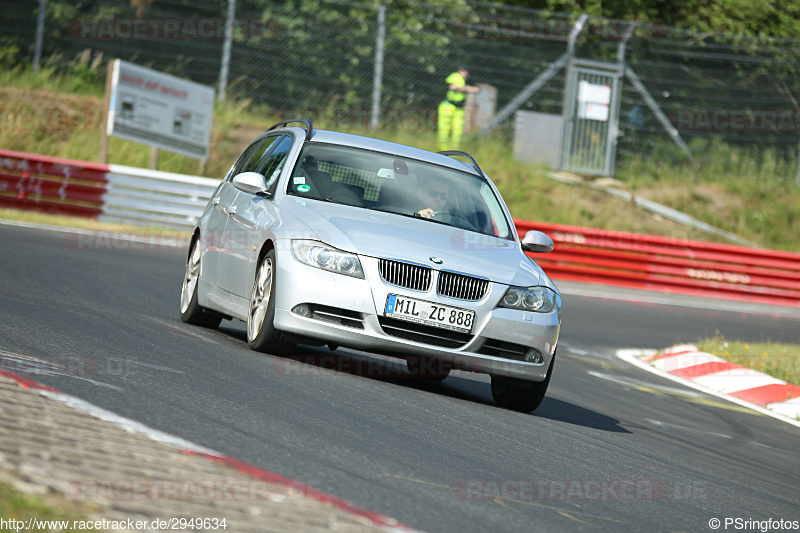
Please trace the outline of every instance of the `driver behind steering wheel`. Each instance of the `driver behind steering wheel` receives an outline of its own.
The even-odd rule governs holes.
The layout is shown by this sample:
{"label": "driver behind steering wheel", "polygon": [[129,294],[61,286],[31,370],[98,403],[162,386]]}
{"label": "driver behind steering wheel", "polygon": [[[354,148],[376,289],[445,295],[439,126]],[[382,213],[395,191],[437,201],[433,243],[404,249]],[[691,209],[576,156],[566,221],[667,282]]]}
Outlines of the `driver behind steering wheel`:
{"label": "driver behind steering wheel", "polygon": [[434,219],[435,215],[442,212],[449,198],[449,183],[445,181],[438,181],[419,188],[418,198],[423,208],[415,212],[415,215],[423,218]]}

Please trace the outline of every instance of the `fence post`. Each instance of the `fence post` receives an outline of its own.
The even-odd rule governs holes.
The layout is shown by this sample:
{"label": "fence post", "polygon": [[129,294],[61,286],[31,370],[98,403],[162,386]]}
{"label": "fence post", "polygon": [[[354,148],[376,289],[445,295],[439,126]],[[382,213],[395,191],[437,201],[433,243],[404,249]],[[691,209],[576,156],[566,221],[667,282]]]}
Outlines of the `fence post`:
{"label": "fence post", "polygon": [[579,19],[575,23],[572,28],[568,40],[567,51],[565,52],[566,58],[566,70],[564,91],[563,98],[562,112],[566,126],[568,117],[568,105],[571,95],[569,94],[568,87],[575,57],[575,52],[576,42],[582,31],[588,17],[585,13],[580,15]]}
{"label": "fence post", "polygon": [[680,148],[690,161],[694,160],[693,154],[682,138],[678,130],[672,124],[631,67],[626,63],[625,75],[632,83],[634,87],[644,99],[647,106],[648,106],[662,126],[678,147]]}
{"label": "fence post", "polygon": [[798,187],[800,187],[800,147],[798,147],[797,157],[797,161],[798,167],[796,179]]}
{"label": "fence post", "polygon": [[385,32],[386,0],[382,0],[378,12],[378,29],[376,39],[376,46],[373,85],[372,104],[370,126],[373,130],[378,128],[380,120],[381,90],[384,56]]}
{"label": "fence post", "polygon": [[227,18],[225,30],[225,38],[223,48],[222,60],[220,70],[219,88],[217,98],[219,102],[225,101],[226,96],[227,84],[229,73],[229,68],[234,28],[234,23],[236,4],[236,0],[228,0],[228,5]]}
{"label": "fence post", "polygon": [[108,133],[108,121],[110,113],[111,95],[114,73],[118,59],[108,61],[106,80],[106,84],[104,101],[102,113],[101,133],[100,148],[99,163],[106,165],[108,161],[109,138]]}
{"label": "fence post", "polygon": [[479,133],[479,137],[484,137],[508,118],[538,91],[562,68],[567,65],[574,50],[574,42],[581,30],[589,15],[583,14],[573,26],[569,40],[568,51],[561,55],[533,80],[505,106],[501,109],[489,123],[483,127]]}
{"label": "fence post", "polygon": [[39,8],[37,20],[35,39],[35,46],[33,64],[33,71],[37,73],[40,69],[41,58],[42,54],[43,38],[44,31],[47,0],[39,0]]}

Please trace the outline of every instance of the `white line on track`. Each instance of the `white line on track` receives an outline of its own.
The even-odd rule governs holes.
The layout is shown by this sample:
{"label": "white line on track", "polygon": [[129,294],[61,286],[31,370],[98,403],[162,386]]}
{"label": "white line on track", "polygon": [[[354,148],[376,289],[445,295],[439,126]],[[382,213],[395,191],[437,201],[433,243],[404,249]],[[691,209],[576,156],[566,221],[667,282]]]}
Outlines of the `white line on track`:
{"label": "white line on track", "polygon": [[595,350],[577,347],[570,344],[569,343],[559,342],[558,346],[572,354],[580,356],[589,357],[600,359],[612,360],[614,359],[614,355],[606,350]]}
{"label": "white line on track", "polygon": [[[69,371],[64,365],[36,357],[19,354],[0,349],[0,363],[5,363],[4,369],[20,374],[25,374],[37,376],[49,376],[66,377],[76,379],[90,383],[97,386],[122,392],[123,388],[100,381],[88,378]],[[66,359],[70,359],[70,356],[65,356]]]}
{"label": "white line on track", "polygon": [[[726,439],[733,439],[733,436],[721,433],[683,426],[650,419],[644,419],[649,423],[653,425],[667,429],[714,436]],[[784,453],[790,453],[795,456],[797,452],[771,446],[752,440],[742,441],[742,444],[754,446],[763,448]]]}
{"label": "white line on track", "polygon": [[[133,230],[94,230],[64,227],[35,223],[10,220],[4,219],[0,219],[0,225],[19,227],[79,235],[94,236],[101,235],[119,241],[132,242],[144,244],[153,244],[155,237],[149,237],[143,228],[141,235],[136,235]],[[163,239],[159,238],[157,242],[159,248],[167,248],[182,249],[187,247],[189,242],[189,235],[184,239]]]}
{"label": "white line on track", "polygon": [[184,375],[187,373],[184,371],[175,369],[159,365],[151,364],[129,359],[124,359],[124,362],[152,369],[176,374]]}
{"label": "white line on track", "polygon": [[640,386],[647,387],[653,389],[662,390],[666,392],[672,392],[692,396],[700,397],[704,395],[699,392],[673,387],[668,387],[641,380],[594,371],[587,371],[588,374],[601,379],[625,385]]}
{"label": "white line on track", "polygon": [[43,390],[39,391],[46,396],[53,398],[67,405],[103,420],[113,423],[130,431],[143,434],[155,441],[171,445],[183,449],[220,457],[219,453],[179,437],[156,430],[138,422],[121,416],[78,398],[64,393]]}
{"label": "white line on track", "polygon": [[649,423],[656,426],[671,429],[676,429],[688,432],[698,433],[703,434],[715,436],[722,438],[729,439],[733,438],[732,436],[725,434],[693,428],[663,422],[650,419],[644,419]]}
{"label": "white line on track", "polygon": [[214,344],[220,344],[215,340],[202,334],[189,327],[185,328],[178,325],[169,323],[169,322],[144,315],[137,315],[139,317],[162,326],[167,328],[176,334],[186,337],[190,337]]}

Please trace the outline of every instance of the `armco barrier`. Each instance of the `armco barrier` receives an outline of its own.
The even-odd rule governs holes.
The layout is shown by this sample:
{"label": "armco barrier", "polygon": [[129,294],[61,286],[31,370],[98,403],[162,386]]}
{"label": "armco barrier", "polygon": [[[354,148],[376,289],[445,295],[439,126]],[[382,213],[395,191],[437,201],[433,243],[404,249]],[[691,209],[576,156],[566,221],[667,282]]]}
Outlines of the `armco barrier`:
{"label": "armco barrier", "polygon": [[[552,253],[531,255],[554,279],[576,281],[782,305],[800,306],[800,254],[720,244],[517,220],[516,225],[521,235],[532,228],[543,231],[552,237],[556,245]],[[157,226],[192,228],[219,181],[213,179],[113,165],[106,165],[0,150],[0,205]]]}
{"label": "armco barrier", "polygon": [[213,179],[116,165],[106,165],[4,150],[0,150],[0,206],[5,206],[96,218],[102,220],[167,227],[191,228],[201,214],[209,198],[219,182]]}
{"label": "armco barrier", "polygon": [[0,150],[0,205],[25,209],[35,209],[43,211],[96,218],[102,213],[103,197],[107,190],[107,178],[108,166],[98,164],[4,150]]}
{"label": "armco barrier", "polygon": [[219,184],[219,180],[116,165],[110,165],[107,176],[108,184],[108,191],[104,198],[103,214],[100,219],[141,224],[157,225],[192,229],[201,215],[213,192]]}
{"label": "armco barrier", "polygon": [[614,285],[626,287],[731,299],[761,303],[800,306],[800,254],[705,242],[516,220],[516,226],[521,236],[528,230],[536,229],[547,233],[555,242],[555,250],[548,254],[530,254],[554,279]]}

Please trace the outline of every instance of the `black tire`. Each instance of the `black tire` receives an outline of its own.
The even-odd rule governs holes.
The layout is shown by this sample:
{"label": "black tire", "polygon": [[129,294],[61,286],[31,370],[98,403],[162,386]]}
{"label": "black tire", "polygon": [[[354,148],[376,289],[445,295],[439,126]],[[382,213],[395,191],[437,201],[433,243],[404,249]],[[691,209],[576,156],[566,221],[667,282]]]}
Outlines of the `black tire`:
{"label": "black tire", "polygon": [[201,257],[201,248],[199,236],[193,243],[188,256],[184,279],[181,291],[180,312],[181,319],[183,322],[204,327],[213,328],[218,327],[222,320],[222,316],[214,312],[201,307],[198,303],[198,287]]}
{"label": "black tire", "polygon": [[257,268],[248,311],[247,330],[247,337],[248,345],[254,350],[267,353],[280,354],[290,352],[294,345],[286,340],[281,332],[275,329],[274,324],[275,302],[274,293],[276,274],[276,263],[274,250],[270,250],[262,259]]}
{"label": "black tire", "polygon": [[533,412],[539,407],[545,396],[553,371],[555,360],[555,353],[544,381],[540,382],[535,382],[495,375],[491,375],[491,387],[493,399],[497,405],[512,410],[527,413]]}

